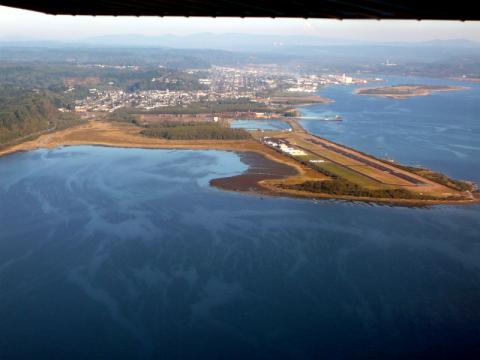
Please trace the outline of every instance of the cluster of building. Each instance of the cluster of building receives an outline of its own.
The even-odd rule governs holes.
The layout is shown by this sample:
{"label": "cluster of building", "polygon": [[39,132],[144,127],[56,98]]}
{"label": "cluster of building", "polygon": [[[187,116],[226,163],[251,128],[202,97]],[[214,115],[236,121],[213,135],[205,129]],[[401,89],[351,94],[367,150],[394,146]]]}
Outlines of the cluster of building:
{"label": "cluster of building", "polygon": [[281,74],[277,71],[272,71],[272,69],[276,69],[276,65],[261,65],[253,66],[253,65],[240,68],[223,67],[215,66],[208,70],[208,78],[199,80],[203,84],[208,85],[211,91],[247,95],[248,97],[253,96],[261,92],[269,91],[278,87],[281,79]]}
{"label": "cluster of building", "polygon": [[219,101],[227,99],[252,98],[245,94],[223,93],[213,92],[206,90],[194,90],[190,91],[184,90],[180,91],[158,90],[149,90],[129,92],[122,90],[101,90],[93,88],[89,90],[89,96],[81,100],[77,100],[75,107],[76,111],[105,111],[112,112],[123,107],[131,107],[146,110],[150,110],[163,107],[174,106],[185,106],[192,103],[203,101]]}
{"label": "cluster of building", "polygon": [[291,146],[286,140],[275,138],[264,137],[262,140],[264,144],[277,149],[284,153],[289,155],[292,156],[307,156],[308,154],[304,151]]}
{"label": "cluster of building", "polygon": [[285,82],[292,86],[286,89],[288,92],[292,92],[313,93],[317,91],[319,87],[327,85],[340,84],[346,85],[361,84],[365,84],[369,81],[365,79],[351,77],[344,74],[340,75],[334,74],[325,74],[321,75],[308,75],[300,76],[296,78],[290,79]]}
{"label": "cluster of building", "polygon": [[[276,91],[281,91],[304,93],[314,93],[322,86],[330,84],[353,84],[366,83],[367,80],[350,77],[345,74],[339,75],[332,74],[322,75],[302,75],[290,72],[276,65],[252,65],[239,68],[215,66],[207,70],[189,70],[190,74],[198,73],[198,81],[204,90],[138,90],[129,92],[113,87],[114,83],[109,83],[109,87],[100,89],[94,88],[89,89],[89,95],[85,98],[76,102],[76,111],[108,111],[112,112],[123,107],[130,107],[147,110],[170,106],[185,106],[194,102],[207,101],[217,101],[241,99],[248,99],[252,101],[256,101]],[[166,79],[153,77],[150,82],[162,81],[166,83]],[[176,78],[169,78],[168,83],[176,84]],[[119,66],[135,71],[138,67]],[[112,66],[100,64],[95,66],[101,67]]]}
{"label": "cluster of building", "polygon": [[317,75],[308,75],[306,76],[301,76],[297,78],[294,78],[286,80],[286,84],[291,85],[285,91],[292,92],[313,93],[317,91],[320,84]]}
{"label": "cluster of building", "polygon": [[81,68],[93,68],[110,69],[131,70],[136,71],[140,70],[140,66],[136,65],[117,65],[103,64],[99,63],[101,64],[78,64],[77,66]]}
{"label": "cluster of building", "polygon": [[301,75],[284,69],[276,65],[251,65],[240,68],[220,67],[214,67],[209,70],[209,78],[200,79],[201,83],[209,86],[211,90],[216,91],[238,92],[245,91],[256,93],[269,91],[277,89],[285,89],[290,92],[315,93],[322,85],[337,84],[343,84],[347,85],[368,83],[366,79],[355,78],[344,74],[340,75],[336,74],[311,74]]}

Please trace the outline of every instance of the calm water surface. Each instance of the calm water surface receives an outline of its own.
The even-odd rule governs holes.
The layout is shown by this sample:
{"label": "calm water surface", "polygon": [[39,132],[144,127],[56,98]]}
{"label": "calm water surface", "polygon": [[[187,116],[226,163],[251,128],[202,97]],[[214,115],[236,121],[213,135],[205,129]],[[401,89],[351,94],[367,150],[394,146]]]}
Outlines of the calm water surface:
{"label": "calm water surface", "polygon": [[360,96],[354,94],[355,89],[367,85],[355,86],[333,86],[324,88],[319,94],[334,99],[334,103],[309,106],[300,109],[305,117],[336,114],[343,116],[343,121],[318,121],[302,120],[302,125],[309,131],[380,157],[392,158],[405,164],[425,166],[452,176],[475,181],[480,184],[480,84],[423,78],[381,76],[387,82],[370,84],[366,86],[382,86],[400,84],[459,85],[471,88],[464,91],[437,93],[430,96],[398,100],[378,97]]}
{"label": "calm water surface", "polygon": [[[331,201],[318,202],[283,198],[268,198],[224,192],[208,186],[209,179],[239,174],[247,167],[231,152],[125,149],[82,146],[15,154],[0,158],[0,359],[250,359],[366,359],[423,359],[480,358],[480,206],[441,206],[430,208],[389,207]],[[311,130],[379,155],[386,151],[393,158],[437,168],[455,176],[480,180],[478,125],[474,91],[463,100],[458,93],[438,94],[431,97],[397,102],[384,99],[351,98],[351,88],[329,88],[324,95],[338,96],[336,104],[309,107],[310,112],[332,111],[342,113],[344,123],[309,122]],[[449,124],[444,106],[461,115]],[[462,102],[461,109],[445,101],[449,96]],[[431,117],[422,101],[430,102],[435,100]],[[340,97],[349,102],[341,112]]]}
{"label": "calm water surface", "polygon": [[290,126],[285,122],[273,119],[268,119],[258,120],[248,119],[244,120],[240,119],[238,120],[234,120],[231,124],[231,128],[241,128],[249,130],[285,130],[290,129]]}

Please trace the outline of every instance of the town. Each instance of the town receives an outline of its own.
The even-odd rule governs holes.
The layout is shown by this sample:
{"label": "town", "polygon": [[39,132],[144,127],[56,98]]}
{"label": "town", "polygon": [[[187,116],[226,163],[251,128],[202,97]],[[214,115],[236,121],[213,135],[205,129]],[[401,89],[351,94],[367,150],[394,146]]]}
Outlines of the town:
{"label": "town", "polygon": [[[178,81],[173,78],[159,78],[153,77],[148,80],[152,83],[164,82],[166,89],[158,90],[142,90],[130,91],[117,87],[112,83],[102,87],[90,88],[86,97],[76,101],[75,108],[76,112],[90,111],[113,112],[118,109],[126,107],[147,111],[165,107],[186,106],[193,103],[204,102],[234,101],[240,99],[255,102],[269,103],[272,97],[280,95],[287,96],[295,96],[313,94],[317,92],[322,86],[334,84],[352,85],[357,84],[365,84],[371,81],[381,81],[381,79],[366,79],[356,78],[342,74],[297,74],[275,65],[251,65],[239,68],[214,66],[210,69],[204,70],[187,70],[188,75],[198,75],[198,82],[200,89],[190,89],[174,90],[168,89],[168,84],[174,84]],[[138,67],[120,67],[127,71],[138,71]],[[99,64],[94,66],[101,69],[108,66]],[[71,86],[66,92],[74,90]]]}

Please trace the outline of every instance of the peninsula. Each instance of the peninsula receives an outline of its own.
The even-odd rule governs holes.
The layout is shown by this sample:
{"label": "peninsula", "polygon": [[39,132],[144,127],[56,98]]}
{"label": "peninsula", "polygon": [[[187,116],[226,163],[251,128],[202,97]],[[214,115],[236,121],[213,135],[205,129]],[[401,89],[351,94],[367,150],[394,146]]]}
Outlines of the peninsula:
{"label": "peninsula", "polygon": [[217,124],[201,122],[158,123],[140,126],[136,124],[101,120],[95,120],[70,128],[41,135],[35,139],[8,147],[0,151],[0,155],[40,148],[52,148],[60,146],[87,145],[146,148],[193,149],[212,149],[237,152],[249,167],[245,173],[237,176],[212,180],[211,185],[227,190],[248,192],[260,194],[312,198],[337,199],[408,205],[425,205],[455,203],[473,203],[479,200],[475,185],[468,182],[454,180],[426,169],[410,168],[376,158],[309,133],[303,129],[294,118],[281,118],[290,125],[289,131],[248,131],[228,128],[228,122]]}
{"label": "peninsula", "polygon": [[451,86],[429,85],[393,85],[395,86],[377,87],[361,88],[356,90],[356,94],[361,95],[382,97],[394,99],[405,99],[413,97],[422,96],[427,96],[437,92],[456,91],[468,89],[466,87],[458,86]]}

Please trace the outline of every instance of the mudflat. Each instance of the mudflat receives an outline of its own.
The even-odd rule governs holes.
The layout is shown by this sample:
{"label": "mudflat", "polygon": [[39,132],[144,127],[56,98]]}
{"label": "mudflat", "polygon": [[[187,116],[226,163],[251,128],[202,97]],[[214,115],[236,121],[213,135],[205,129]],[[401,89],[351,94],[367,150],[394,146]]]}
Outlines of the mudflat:
{"label": "mudflat", "polygon": [[288,177],[292,177],[298,175],[298,171],[292,167],[286,164],[271,160],[255,152],[245,152],[241,153],[238,153],[243,162],[249,166],[248,170],[242,174],[236,176],[214,179],[210,181],[210,185],[227,190],[250,192],[264,192],[266,187],[261,185],[261,181],[276,179],[284,179]]}

